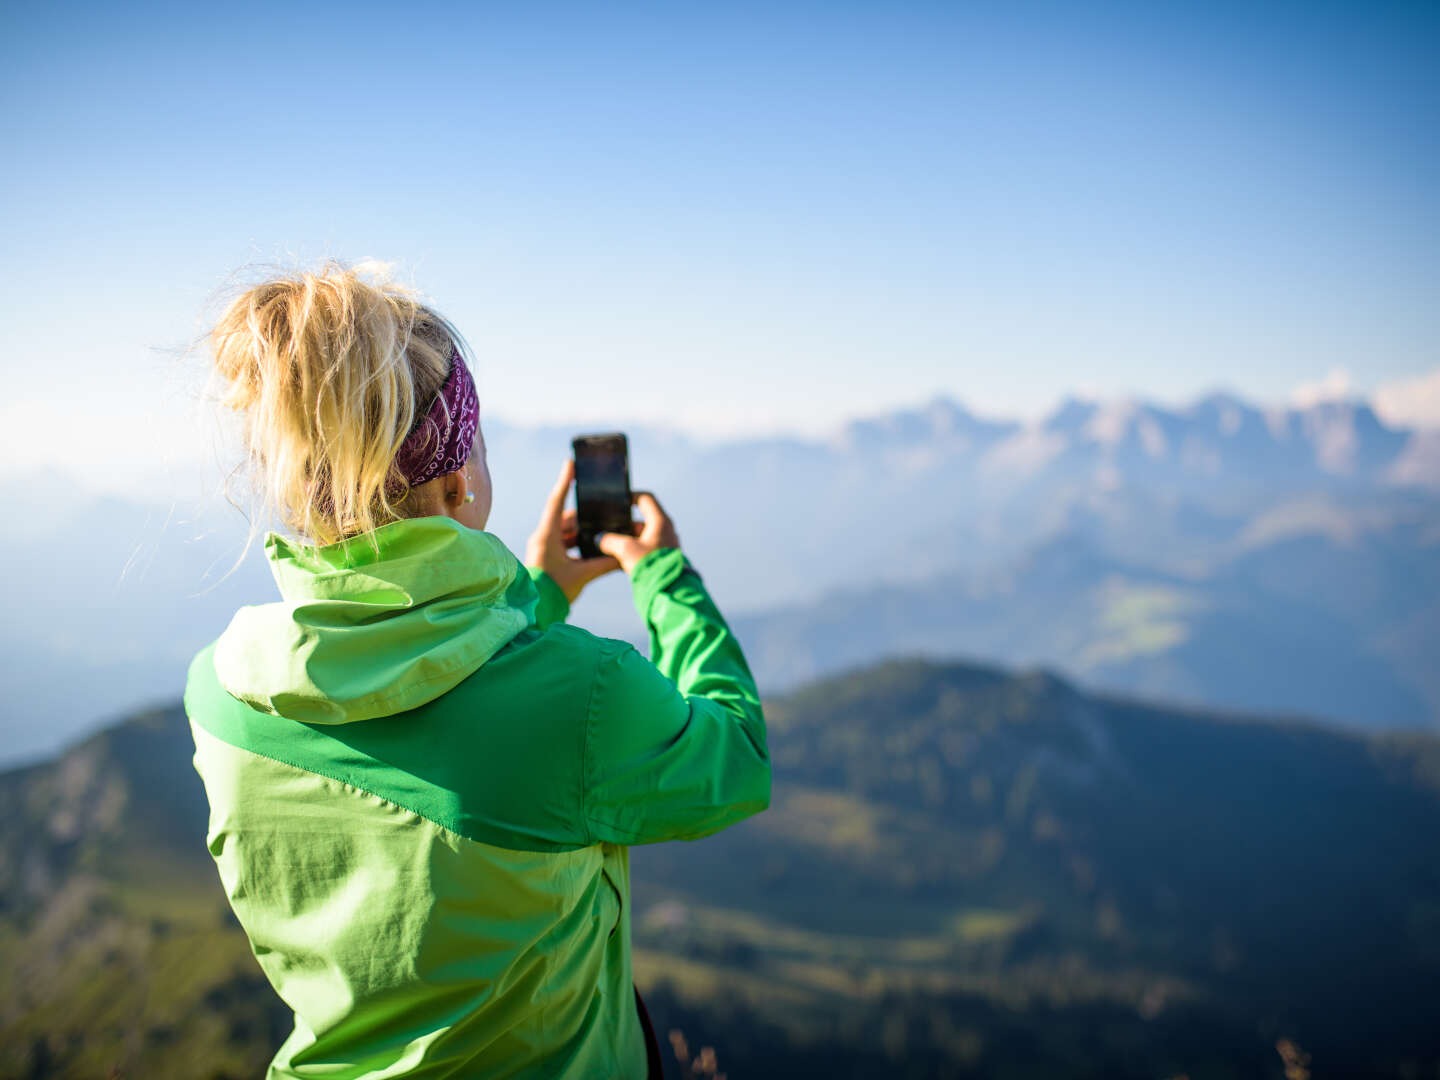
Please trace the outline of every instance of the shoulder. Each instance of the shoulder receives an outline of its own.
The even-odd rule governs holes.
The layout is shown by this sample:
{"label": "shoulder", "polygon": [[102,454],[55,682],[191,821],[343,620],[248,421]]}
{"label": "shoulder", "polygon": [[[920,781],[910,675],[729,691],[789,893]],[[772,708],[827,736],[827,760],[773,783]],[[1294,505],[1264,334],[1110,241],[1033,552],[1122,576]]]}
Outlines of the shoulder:
{"label": "shoulder", "polygon": [[614,668],[626,666],[631,657],[643,664],[649,664],[627,641],[599,636],[576,626],[557,623],[543,629],[530,626],[445,696],[455,703],[472,702],[489,710],[519,709],[534,716],[538,711],[556,719],[567,714],[582,722],[598,695],[597,688],[612,681]]}
{"label": "shoulder", "polygon": [[585,695],[588,714],[604,716],[620,712],[632,714],[665,701],[678,693],[674,685],[629,641],[596,635],[577,626],[556,624],[542,631],[532,631],[528,649],[523,644],[520,650],[536,660],[536,675],[550,685],[567,684]]}
{"label": "shoulder", "polygon": [[596,666],[613,662],[629,654],[640,655],[634,645],[621,639],[604,637],[570,624],[556,623],[542,630],[532,627],[513,640],[503,653],[520,653],[533,652],[537,659],[543,657],[549,662],[584,662]]}

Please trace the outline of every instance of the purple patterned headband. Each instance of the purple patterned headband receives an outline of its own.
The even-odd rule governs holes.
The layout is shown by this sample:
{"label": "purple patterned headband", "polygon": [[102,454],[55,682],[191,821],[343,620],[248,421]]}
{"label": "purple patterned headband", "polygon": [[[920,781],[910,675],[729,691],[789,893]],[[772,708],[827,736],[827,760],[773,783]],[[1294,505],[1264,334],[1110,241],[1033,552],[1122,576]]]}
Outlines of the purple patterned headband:
{"label": "purple patterned headband", "polygon": [[428,412],[410,431],[395,458],[396,467],[412,488],[437,477],[461,470],[469,459],[478,427],[478,394],[473,380],[458,350],[452,346],[449,375]]}

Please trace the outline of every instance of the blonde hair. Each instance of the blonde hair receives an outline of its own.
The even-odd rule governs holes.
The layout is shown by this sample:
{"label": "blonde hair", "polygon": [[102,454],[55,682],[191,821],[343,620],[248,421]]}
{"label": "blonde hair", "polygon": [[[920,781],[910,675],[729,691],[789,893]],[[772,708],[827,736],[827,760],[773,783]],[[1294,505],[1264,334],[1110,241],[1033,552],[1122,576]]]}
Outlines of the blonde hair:
{"label": "blonde hair", "polygon": [[315,273],[294,273],[251,287],[230,303],[209,334],[215,370],[225,384],[222,404],[242,417],[245,446],[262,503],[299,535],[315,544],[329,544],[360,534],[375,544],[373,533],[380,526],[411,515],[409,488],[393,461],[413,423],[429,408],[447,376],[452,348],[468,352],[453,326],[382,272],[364,270],[375,281],[362,280],[361,272],[331,260]]}

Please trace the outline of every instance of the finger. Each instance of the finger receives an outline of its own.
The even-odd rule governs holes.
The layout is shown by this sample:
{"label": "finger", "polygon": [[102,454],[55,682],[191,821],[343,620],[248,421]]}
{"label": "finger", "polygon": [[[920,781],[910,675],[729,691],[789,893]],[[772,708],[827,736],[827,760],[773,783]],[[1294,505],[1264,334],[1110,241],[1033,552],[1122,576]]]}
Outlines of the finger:
{"label": "finger", "polygon": [[632,495],[632,502],[638,506],[640,510],[648,516],[652,512],[663,518],[669,517],[654,494],[649,491],[634,491]]}
{"label": "finger", "polygon": [[564,532],[573,532],[578,530],[578,517],[577,512],[573,509],[568,509],[563,512],[561,519],[561,527]]}
{"label": "finger", "polygon": [[542,518],[552,529],[557,527],[562,518],[564,502],[573,477],[573,459],[566,458],[563,464],[556,484],[548,496]]}
{"label": "finger", "polygon": [[650,492],[636,492],[635,501],[645,517],[644,527],[639,536],[643,542],[658,542],[664,528],[669,522],[668,517],[658,501]]}
{"label": "finger", "polygon": [[611,532],[596,534],[595,544],[602,552],[623,562],[623,556],[639,545],[637,540],[619,533]]}

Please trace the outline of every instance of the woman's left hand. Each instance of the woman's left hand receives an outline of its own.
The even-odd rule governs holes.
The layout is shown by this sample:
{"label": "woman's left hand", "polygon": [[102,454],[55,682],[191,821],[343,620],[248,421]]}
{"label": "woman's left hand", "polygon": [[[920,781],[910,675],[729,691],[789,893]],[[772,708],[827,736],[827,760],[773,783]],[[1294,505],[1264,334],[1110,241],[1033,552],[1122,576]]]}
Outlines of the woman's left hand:
{"label": "woman's left hand", "polygon": [[541,569],[553,579],[572,605],[589,582],[619,568],[620,564],[614,557],[607,555],[586,559],[569,556],[568,549],[576,543],[577,529],[575,511],[564,511],[564,502],[573,478],[573,460],[566,458],[557,483],[548,498],[538,526],[527,542],[526,564]]}

